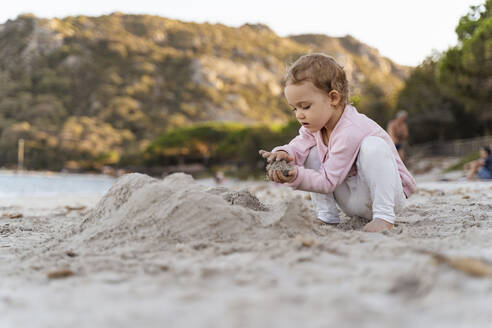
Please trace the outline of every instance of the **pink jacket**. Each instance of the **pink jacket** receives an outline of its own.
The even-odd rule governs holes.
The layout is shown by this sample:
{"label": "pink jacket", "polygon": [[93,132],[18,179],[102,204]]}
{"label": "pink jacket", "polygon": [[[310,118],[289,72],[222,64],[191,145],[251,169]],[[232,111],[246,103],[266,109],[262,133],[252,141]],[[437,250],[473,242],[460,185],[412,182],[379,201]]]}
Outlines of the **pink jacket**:
{"label": "pink jacket", "polygon": [[[287,145],[276,147],[271,151],[285,151],[294,158],[294,164],[299,166],[296,178],[291,182],[286,184],[296,189],[324,193],[330,193],[343,182],[357,157],[362,140],[368,136],[377,136],[383,138],[391,148],[397,164],[404,192],[407,198],[416,190],[416,182],[401,160],[390,136],[375,122],[363,114],[358,113],[355,107],[347,105],[340,119],[331,133],[328,146],[323,143],[321,132],[311,133],[305,127],[301,127],[298,135]],[[317,147],[322,163],[321,172],[304,168],[303,165],[313,145]]]}

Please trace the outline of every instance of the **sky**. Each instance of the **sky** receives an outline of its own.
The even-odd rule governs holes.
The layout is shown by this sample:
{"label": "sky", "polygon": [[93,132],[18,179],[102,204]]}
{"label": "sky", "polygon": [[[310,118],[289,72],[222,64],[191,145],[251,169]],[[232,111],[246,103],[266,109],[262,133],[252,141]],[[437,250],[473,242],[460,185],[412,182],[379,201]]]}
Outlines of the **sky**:
{"label": "sky", "polygon": [[469,6],[483,4],[485,0],[298,0],[250,0],[246,1],[196,0],[132,0],[70,0],[32,0],[22,1],[0,0],[0,24],[23,13],[32,13],[39,17],[48,18],[78,15],[99,16],[117,11],[132,14],[150,14],[184,21],[220,23],[230,26],[237,27],[245,23],[264,23],[280,36],[308,33],[317,33],[338,37],[349,34],[372,47],[377,48],[381,54],[402,65],[416,66],[435,51],[444,51],[458,42],[454,31],[460,17],[469,12]]}

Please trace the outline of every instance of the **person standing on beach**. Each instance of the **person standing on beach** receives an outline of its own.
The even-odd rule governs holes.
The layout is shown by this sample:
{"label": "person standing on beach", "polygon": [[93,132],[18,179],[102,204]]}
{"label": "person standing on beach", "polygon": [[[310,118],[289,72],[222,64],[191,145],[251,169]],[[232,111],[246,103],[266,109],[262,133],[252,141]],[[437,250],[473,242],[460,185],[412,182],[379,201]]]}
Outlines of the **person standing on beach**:
{"label": "person standing on beach", "polygon": [[416,189],[415,181],[401,160],[390,136],[375,122],[357,111],[348,101],[349,86],[344,69],[330,56],[318,53],[301,56],[288,70],[284,82],[284,94],[296,118],[302,125],[297,136],[286,145],[276,147],[271,151],[259,150],[260,154],[270,163],[284,159],[292,165],[290,171],[284,172],[280,169],[270,169],[268,174],[271,181],[285,184],[295,189],[310,191],[312,200],[316,207],[318,219],[329,224],[336,224],[340,222],[337,204],[347,215],[363,217],[372,220],[364,226],[364,231],[377,232],[392,229],[395,219],[395,213],[403,208],[405,201]]}
{"label": "person standing on beach", "polygon": [[393,141],[400,157],[402,161],[406,162],[406,155],[404,149],[404,144],[408,138],[409,133],[408,128],[406,121],[408,115],[407,112],[402,110],[397,113],[396,118],[389,122],[387,127],[387,131],[389,135]]}

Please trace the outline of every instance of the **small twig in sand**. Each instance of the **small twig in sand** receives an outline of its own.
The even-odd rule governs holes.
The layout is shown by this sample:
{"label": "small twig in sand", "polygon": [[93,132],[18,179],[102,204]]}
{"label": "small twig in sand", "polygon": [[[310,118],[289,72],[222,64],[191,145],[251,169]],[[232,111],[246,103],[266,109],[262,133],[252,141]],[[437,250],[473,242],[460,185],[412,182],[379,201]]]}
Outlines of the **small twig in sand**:
{"label": "small twig in sand", "polygon": [[3,212],[2,217],[4,217],[12,219],[22,218],[23,216],[23,214],[21,213],[4,213]]}
{"label": "small twig in sand", "polygon": [[47,274],[47,278],[51,279],[55,279],[66,278],[74,275],[74,273],[72,270],[68,269],[60,269],[58,270],[52,271]]}
{"label": "small twig in sand", "polygon": [[71,250],[68,250],[65,254],[70,257],[75,257],[79,255]]}
{"label": "small twig in sand", "polygon": [[81,206],[75,207],[69,206],[65,206],[65,207],[68,212],[73,211],[81,211],[85,209],[87,207],[85,206]]}
{"label": "small twig in sand", "polygon": [[486,260],[478,259],[467,257],[451,257],[435,252],[424,250],[416,250],[420,253],[428,254],[432,256],[435,261],[440,264],[445,264],[449,266],[454,269],[461,271],[472,276],[479,277],[492,277],[492,263]]}
{"label": "small twig in sand", "polygon": [[307,248],[311,247],[316,244],[315,243],[314,239],[311,239],[301,235],[297,235],[295,238],[296,244],[297,242],[302,249],[304,247]]}

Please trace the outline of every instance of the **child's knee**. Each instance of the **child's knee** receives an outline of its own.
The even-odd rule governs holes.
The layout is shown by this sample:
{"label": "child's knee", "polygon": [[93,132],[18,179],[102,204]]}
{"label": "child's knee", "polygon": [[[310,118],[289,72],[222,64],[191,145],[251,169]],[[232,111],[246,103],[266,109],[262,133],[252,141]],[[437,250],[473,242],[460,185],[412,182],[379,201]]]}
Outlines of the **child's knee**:
{"label": "child's knee", "polygon": [[364,163],[370,162],[381,163],[381,160],[387,159],[391,159],[392,154],[390,149],[387,143],[380,137],[371,136],[363,139],[360,147],[359,154],[359,161],[362,161]]}
{"label": "child's knee", "polygon": [[365,138],[364,138],[361,144],[360,151],[361,153],[366,155],[369,156],[377,156],[382,154],[387,155],[385,154],[389,154],[389,149],[390,151],[388,144],[382,138],[374,136],[370,136]]}

